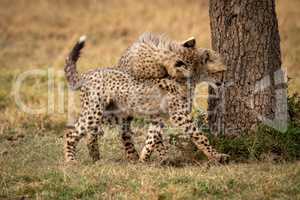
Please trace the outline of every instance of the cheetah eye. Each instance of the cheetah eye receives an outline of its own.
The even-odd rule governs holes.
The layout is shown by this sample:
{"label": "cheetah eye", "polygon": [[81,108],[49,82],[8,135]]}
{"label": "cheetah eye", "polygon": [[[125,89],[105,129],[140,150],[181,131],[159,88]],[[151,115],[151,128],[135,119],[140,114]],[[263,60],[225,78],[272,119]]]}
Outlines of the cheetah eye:
{"label": "cheetah eye", "polygon": [[205,58],[204,62],[206,63],[210,61],[211,61],[209,57],[209,56]]}
{"label": "cheetah eye", "polygon": [[203,64],[207,64],[210,60],[211,62],[210,57],[210,56],[208,52],[206,52],[206,54],[204,56],[203,60]]}
{"label": "cheetah eye", "polygon": [[175,67],[179,68],[178,67],[186,66],[185,65],[185,63],[183,61],[179,60],[177,62],[176,60]]}

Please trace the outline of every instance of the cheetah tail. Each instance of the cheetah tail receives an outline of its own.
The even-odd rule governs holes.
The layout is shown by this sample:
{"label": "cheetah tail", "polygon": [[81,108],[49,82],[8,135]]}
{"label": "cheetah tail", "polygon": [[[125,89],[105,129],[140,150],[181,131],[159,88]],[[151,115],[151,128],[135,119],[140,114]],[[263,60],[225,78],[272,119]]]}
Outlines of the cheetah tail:
{"label": "cheetah tail", "polygon": [[66,59],[66,62],[64,70],[65,72],[65,76],[68,82],[71,89],[75,90],[80,88],[80,76],[76,68],[76,63],[78,60],[80,56],[81,50],[85,45],[86,36],[81,36],[80,38],[71,51]]}

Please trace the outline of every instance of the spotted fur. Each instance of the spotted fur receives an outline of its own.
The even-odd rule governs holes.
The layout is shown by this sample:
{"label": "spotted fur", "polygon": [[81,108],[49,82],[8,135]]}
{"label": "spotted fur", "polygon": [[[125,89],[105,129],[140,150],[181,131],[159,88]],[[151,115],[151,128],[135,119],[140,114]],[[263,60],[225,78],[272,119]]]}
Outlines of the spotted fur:
{"label": "spotted fur", "polygon": [[[137,68],[130,68],[130,56],[127,58],[131,51],[128,49],[122,59],[127,61],[120,61],[119,68],[101,68],[90,71],[79,76],[76,70],[76,62],[84,45],[81,40],[76,44],[67,59],[65,70],[67,79],[70,85],[76,86],[76,89],[80,88],[81,94],[81,113],[73,128],[66,131],[65,138],[65,157],[66,161],[75,160],[75,152],[77,144],[84,135],[88,135],[88,145],[90,154],[94,160],[98,160],[99,156],[97,142],[97,137],[103,135],[102,125],[105,121],[109,121],[112,117],[117,119],[121,128],[121,136],[128,158],[133,159],[137,159],[138,155],[134,147],[131,136],[130,121],[133,117],[142,116],[149,119],[153,123],[153,128],[149,130],[149,134],[145,147],[142,152],[141,160],[145,162],[153,150],[158,150],[163,158],[165,153],[165,149],[161,141],[161,131],[157,125],[157,120],[163,118],[170,119],[171,124],[176,127],[181,129],[191,137],[191,139],[202,152],[211,160],[221,161],[226,156],[219,153],[210,146],[207,138],[201,132],[193,122],[190,113],[189,97],[187,91],[186,79],[182,75],[184,70],[192,71],[188,75],[193,85],[199,82],[202,77],[211,73],[208,63],[213,61],[209,55],[212,51],[194,48],[194,44],[190,44],[192,40],[183,43],[176,54],[181,51],[180,65],[176,64],[178,61],[178,55],[174,65],[164,66],[168,74],[153,78],[142,76],[140,77],[136,76],[141,69]],[[189,52],[193,52],[194,60],[190,60],[191,56]],[[171,44],[169,50],[175,50]],[[161,65],[151,65],[157,67],[161,67]],[[172,67],[176,69],[171,73]],[[162,69],[157,68],[159,72]],[[183,48],[188,49],[182,51]]]}
{"label": "spotted fur", "polygon": [[[173,101],[178,102],[179,96],[184,100],[178,104],[179,109],[181,103],[184,111],[185,115],[190,115],[190,111],[193,93],[195,89],[196,84],[202,81],[218,81],[219,79],[215,72],[226,70],[222,59],[215,51],[196,47],[196,40],[192,37],[182,42],[177,42],[170,39],[163,35],[157,35],[150,33],[145,33],[130,47],[125,52],[119,60],[119,67],[123,69],[127,69],[134,77],[139,79],[152,78],[159,78],[159,87],[169,92],[175,97]],[[162,142],[162,140],[158,140],[158,138],[162,138],[162,131],[159,126],[152,124],[149,129],[146,143],[142,151],[140,159],[145,162],[150,156],[153,150],[157,150],[162,160],[164,160],[166,151]],[[189,118],[187,127],[195,126],[189,123],[193,121]],[[175,116],[180,114],[174,114],[173,119],[175,120],[174,123],[178,123]],[[177,119],[183,119],[188,116],[178,116]],[[190,82],[187,83],[187,79],[181,77],[190,77]],[[170,79],[162,78],[168,76]],[[183,102],[187,101],[187,105]],[[200,144],[199,148],[203,148]]]}

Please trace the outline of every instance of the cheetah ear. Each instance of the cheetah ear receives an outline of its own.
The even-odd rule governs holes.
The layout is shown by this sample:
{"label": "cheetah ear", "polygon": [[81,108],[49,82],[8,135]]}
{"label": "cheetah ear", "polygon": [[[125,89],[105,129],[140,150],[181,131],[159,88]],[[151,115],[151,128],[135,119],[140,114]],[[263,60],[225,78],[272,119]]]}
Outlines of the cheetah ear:
{"label": "cheetah ear", "polygon": [[186,47],[187,48],[194,48],[196,44],[196,41],[194,37],[191,37],[189,38],[183,42],[182,41],[182,46]]}

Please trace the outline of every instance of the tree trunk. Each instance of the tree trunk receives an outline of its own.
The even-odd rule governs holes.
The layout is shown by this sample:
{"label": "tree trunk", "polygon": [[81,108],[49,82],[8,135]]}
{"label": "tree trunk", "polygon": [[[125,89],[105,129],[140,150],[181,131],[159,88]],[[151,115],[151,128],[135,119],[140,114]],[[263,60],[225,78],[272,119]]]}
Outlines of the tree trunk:
{"label": "tree trunk", "polygon": [[213,133],[236,134],[249,131],[253,128],[261,121],[268,123],[276,118],[276,107],[279,102],[284,102],[284,99],[277,102],[277,89],[283,89],[283,95],[285,90],[284,78],[281,69],[280,39],[278,29],[278,24],[275,9],[275,0],[210,0],[209,8],[212,42],[213,49],[219,52],[223,56],[228,69],[223,75],[223,80],[226,80],[226,84],[218,88],[210,86],[209,90],[208,109],[208,117],[210,129]]}

